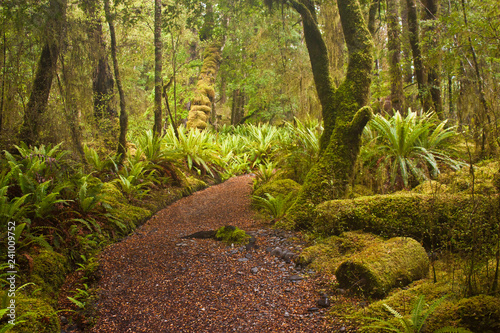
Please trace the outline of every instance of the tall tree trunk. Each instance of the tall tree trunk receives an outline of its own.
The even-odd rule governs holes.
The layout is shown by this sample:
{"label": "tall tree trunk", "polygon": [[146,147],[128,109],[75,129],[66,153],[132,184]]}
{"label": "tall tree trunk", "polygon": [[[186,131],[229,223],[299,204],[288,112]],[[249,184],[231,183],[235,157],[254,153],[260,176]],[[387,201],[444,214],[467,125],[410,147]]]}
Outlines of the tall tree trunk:
{"label": "tall tree trunk", "polygon": [[92,79],[93,83],[93,96],[94,116],[97,122],[104,118],[114,117],[116,113],[112,106],[111,102],[113,97],[114,83],[108,59],[107,49],[103,31],[101,19],[99,14],[100,0],[86,0],[81,2],[81,7],[87,14],[88,19],[90,23],[88,31],[89,38],[92,42],[92,50],[90,56],[95,66]]}
{"label": "tall tree trunk", "polygon": [[414,71],[418,86],[418,96],[424,110],[427,111],[431,109],[432,105],[429,94],[426,88],[426,82],[424,74],[424,70],[421,51],[419,34],[420,32],[417,11],[416,0],[407,0],[407,13],[409,33],[409,38],[413,56]]}
{"label": "tall tree trunk", "polygon": [[154,109],[154,121],[153,132],[161,136],[162,126],[162,52],[161,29],[162,24],[161,21],[161,0],[155,0],[155,10],[154,33],[155,55],[155,86]]}
{"label": "tall tree trunk", "polygon": [[[441,94],[441,84],[439,74],[440,70],[440,66],[439,62],[427,63],[427,80],[426,84],[431,98],[433,109],[441,120],[444,120],[442,99]],[[424,36],[428,36],[427,39],[436,39],[436,32],[434,27],[434,23],[437,22],[438,9],[439,5],[439,0],[423,0],[424,9],[423,14],[423,19],[432,23],[430,24],[426,24],[426,28],[424,32]]]}
{"label": "tall tree trunk", "polygon": [[6,71],[6,34],[4,30],[3,37],[3,54],[2,73],[2,77],[1,92],[0,108],[0,133],[2,132],[3,120],[4,103],[5,91]]}
{"label": "tall tree trunk", "polygon": [[187,128],[193,128],[204,129],[207,127],[209,120],[212,115],[212,110],[215,100],[215,91],[214,87],[216,78],[222,59],[221,55],[222,51],[223,41],[213,37],[214,23],[214,13],[212,5],[208,2],[204,20],[204,24],[200,32],[200,39],[203,41],[211,41],[205,49],[203,56],[203,63],[196,87],[195,96],[191,102],[191,107],[188,115]]}
{"label": "tall tree trunk", "polygon": [[368,102],[373,64],[373,43],[365,21],[358,1],[342,0],[337,1],[340,16],[349,55],[347,73],[344,80],[337,89],[333,88],[327,71],[328,67],[328,56],[320,30],[315,19],[314,3],[307,0],[289,2],[302,16],[305,37],[317,91],[321,101],[325,130],[321,139],[322,146],[319,159],[309,172],[294,204],[290,210],[288,220],[299,228],[306,227],[311,219],[313,208],[318,204],[325,201],[344,197],[353,176],[354,168],[360,148],[360,138],[364,127],[372,115],[371,109],[365,106]]}
{"label": "tall tree trunk", "polygon": [[122,86],[117,57],[117,50],[116,37],[114,23],[114,17],[111,13],[109,0],[104,0],[104,6],[106,19],[108,23],[110,32],[111,42],[111,50],[115,79],[119,94],[120,103],[120,132],[119,136],[117,152],[121,157],[122,161],[125,157],[126,151],[126,136],[128,125],[128,115],[126,109],[126,105],[125,98]]}
{"label": "tall tree trunk", "polygon": [[388,49],[389,55],[389,67],[391,90],[391,108],[397,111],[402,111],[404,97],[403,90],[402,73],[400,61],[401,61],[401,45],[400,40],[401,32],[399,22],[399,0],[387,0]]}
{"label": "tall tree trunk", "polygon": [[48,104],[48,100],[56,67],[61,44],[64,34],[63,30],[65,22],[67,4],[67,0],[51,0],[49,12],[51,13],[51,17],[47,18],[46,35],[47,37],[41,52],[36,71],[30,96],[27,105],[20,131],[20,139],[24,141],[27,145],[33,145],[37,143],[39,139],[41,115],[45,112]]}

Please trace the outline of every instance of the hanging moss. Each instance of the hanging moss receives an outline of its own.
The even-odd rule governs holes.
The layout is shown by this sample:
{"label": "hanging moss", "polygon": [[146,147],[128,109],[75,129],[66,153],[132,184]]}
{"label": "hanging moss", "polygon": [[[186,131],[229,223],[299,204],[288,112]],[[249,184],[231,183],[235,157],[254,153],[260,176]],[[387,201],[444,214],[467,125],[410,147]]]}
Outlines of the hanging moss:
{"label": "hanging moss", "polygon": [[392,288],[405,286],[415,280],[421,279],[427,276],[429,268],[429,262],[426,251],[418,242],[413,239],[409,238],[396,237],[384,242],[376,244],[353,256],[348,260],[343,262],[337,269],[335,274],[340,287],[352,289],[362,292],[363,294],[381,297],[387,294]]}
{"label": "hanging moss", "polygon": [[387,237],[398,236],[409,236],[421,241],[427,246],[437,246],[447,243],[452,237],[457,247],[472,241],[469,230],[472,223],[482,231],[478,236],[484,244],[492,243],[496,234],[493,218],[499,215],[497,200],[493,197],[477,196],[473,199],[470,195],[441,195],[437,196],[406,193],[398,193],[398,194],[364,197],[353,199],[326,201],[316,208],[316,217],[311,227],[317,232],[328,235],[337,235],[347,230],[363,230]]}

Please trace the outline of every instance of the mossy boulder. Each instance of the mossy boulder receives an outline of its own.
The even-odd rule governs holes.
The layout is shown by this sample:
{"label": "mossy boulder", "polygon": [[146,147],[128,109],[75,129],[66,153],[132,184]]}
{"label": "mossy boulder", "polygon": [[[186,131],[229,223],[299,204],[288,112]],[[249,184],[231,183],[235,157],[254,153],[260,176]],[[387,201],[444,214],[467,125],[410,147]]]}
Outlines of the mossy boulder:
{"label": "mossy boulder", "polygon": [[455,173],[448,173],[441,175],[438,179],[441,183],[446,185],[449,189],[448,192],[455,193],[461,192],[465,194],[471,194],[473,190],[475,194],[486,195],[490,195],[496,193],[494,182],[494,176],[498,170],[498,160],[485,160],[473,166],[474,176],[472,174],[469,166],[465,166]]}
{"label": "mossy boulder", "polygon": [[16,296],[16,313],[17,315],[16,324],[11,332],[16,333],[60,333],[61,329],[58,316],[56,312],[52,306],[43,300],[38,298],[30,298],[17,291]]}
{"label": "mossy boulder", "polygon": [[111,207],[113,216],[124,224],[131,231],[138,225],[142,224],[146,220],[153,214],[150,210],[132,205],[114,185],[110,183],[104,183],[102,190],[103,202]]}
{"label": "mossy boulder", "polygon": [[351,232],[346,232],[339,236],[332,236],[318,241],[313,245],[306,248],[302,251],[298,258],[298,262],[302,264],[309,264],[315,269],[334,274],[337,269],[342,262],[348,259],[356,253],[361,251],[374,244],[383,242],[382,238],[373,234],[356,231],[349,231]]}
{"label": "mossy boulder", "polygon": [[216,230],[215,238],[224,242],[227,244],[246,244],[252,236],[249,235],[243,230],[233,226],[225,226],[220,228]]}
{"label": "mossy boulder", "polygon": [[426,251],[418,242],[411,238],[395,237],[381,243],[377,243],[354,255],[348,260],[343,262],[336,271],[336,277],[340,287],[353,289],[360,291],[364,294],[379,297],[385,296],[392,288],[404,286],[415,280],[421,279],[427,276],[429,268],[429,262]]}
{"label": "mossy boulder", "polygon": [[449,325],[466,328],[475,333],[493,333],[500,332],[500,298],[486,295],[479,295],[473,297],[461,299],[460,301],[451,301],[447,302],[438,308],[433,315],[428,321],[428,329],[435,329]]}
{"label": "mossy boulder", "polygon": [[69,271],[69,264],[67,258],[61,254],[50,250],[41,250],[39,254],[33,256],[33,268],[29,280],[35,284],[36,289],[41,288],[42,298],[46,300],[52,305],[56,305],[58,293],[60,288],[63,284]]}
{"label": "mossy boulder", "polygon": [[294,181],[290,179],[278,179],[265,184],[259,188],[254,191],[255,196],[265,197],[265,193],[269,193],[274,197],[281,195],[285,197],[291,193],[293,193],[293,196],[297,196],[296,195],[300,189],[301,185]]}
{"label": "mossy boulder", "polygon": [[449,189],[447,185],[434,180],[429,180],[431,181],[426,181],[420,184],[413,189],[412,188],[412,192],[422,194],[437,194],[448,193]]}
{"label": "mossy boulder", "polygon": [[477,195],[473,197],[468,195],[428,195],[408,193],[398,193],[390,195],[381,195],[342,200],[336,200],[324,202],[316,207],[316,217],[312,223],[312,229],[316,232],[327,235],[338,235],[347,230],[361,230],[374,233],[385,237],[408,236],[422,242],[427,246],[433,245],[437,246],[447,243],[452,237],[458,246],[471,243],[470,225],[474,225],[483,231],[479,236],[484,244],[495,242],[495,217],[499,215],[497,199],[493,197]]}

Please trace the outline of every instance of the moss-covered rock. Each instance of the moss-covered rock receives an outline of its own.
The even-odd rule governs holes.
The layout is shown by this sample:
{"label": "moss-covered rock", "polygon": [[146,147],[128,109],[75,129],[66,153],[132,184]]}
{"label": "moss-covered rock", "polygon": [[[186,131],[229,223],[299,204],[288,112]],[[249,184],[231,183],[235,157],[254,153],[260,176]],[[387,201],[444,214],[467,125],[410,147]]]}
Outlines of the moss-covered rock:
{"label": "moss-covered rock", "polygon": [[290,179],[278,179],[265,184],[256,190],[255,189],[254,195],[264,197],[264,194],[267,193],[271,194],[273,197],[277,197],[279,195],[286,196],[291,193],[295,196],[300,189],[301,185],[294,181]]}
{"label": "moss-covered rock", "polygon": [[385,242],[375,244],[367,248],[363,251],[354,255],[348,260],[343,262],[338,268],[336,272],[336,276],[340,286],[343,288],[353,288],[365,294],[381,297],[387,294],[392,288],[404,286],[415,280],[421,279],[427,276],[429,267],[429,261],[425,250],[416,240],[409,238],[397,237],[392,238]]}
{"label": "moss-covered rock", "polygon": [[494,219],[498,214],[498,204],[494,197],[459,195],[426,195],[407,193],[398,193],[391,195],[382,195],[343,200],[335,200],[322,203],[316,207],[316,216],[312,226],[316,232],[328,235],[338,235],[345,230],[362,230],[386,237],[401,236],[408,236],[414,238],[428,246],[432,245],[441,245],[453,238],[458,247],[461,243],[466,244],[471,241],[470,226],[474,225],[483,232],[478,236],[484,244],[493,242],[496,235]]}
{"label": "moss-covered rock", "polygon": [[427,325],[429,329],[435,329],[449,325],[466,328],[475,333],[493,333],[500,332],[500,298],[486,295],[479,295],[469,298],[464,298],[457,302],[453,301],[447,302],[438,308],[429,320]]}
{"label": "moss-covered rock", "polygon": [[61,331],[59,319],[53,307],[49,304],[41,299],[35,298],[29,298],[18,292],[16,295],[16,313],[19,319],[12,330],[13,333],[60,333]]}
{"label": "moss-covered rock", "polygon": [[56,252],[48,250],[41,250],[39,254],[33,256],[33,268],[29,280],[35,284],[37,289],[41,287],[42,298],[48,301],[52,305],[56,305],[59,289],[65,281],[66,276],[69,272],[69,264],[66,257]]}
{"label": "moss-covered rock", "polygon": [[217,230],[215,235],[216,239],[220,240],[228,244],[246,244],[251,237],[243,230],[233,226],[225,226],[218,229]]}
{"label": "moss-covered rock", "polygon": [[339,236],[332,236],[319,241],[315,244],[304,249],[298,258],[298,262],[302,264],[310,264],[315,269],[334,274],[338,267],[342,262],[347,260],[356,253],[361,251],[374,244],[383,242],[382,238],[372,234],[356,231],[351,232],[346,232]]}
{"label": "moss-covered rock", "polygon": [[440,175],[439,180],[441,183],[447,185],[449,193],[454,193],[461,192],[465,194],[471,194],[473,190],[475,194],[486,195],[490,195],[496,193],[494,182],[494,176],[498,169],[498,161],[494,160],[486,160],[474,165],[474,176],[472,174],[469,166],[464,167],[455,173],[448,173]]}
{"label": "moss-covered rock", "polygon": [[129,203],[127,199],[123,195],[112,183],[104,183],[102,190],[103,197],[102,201],[111,207],[113,216],[124,224],[130,231],[150,217],[152,212],[144,208],[135,206]]}
{"label": "moss-covered rock", "polygon": [[448,186],[437,181],[431,180],[430,181],[426,181],[420,184],[413,189],[412,188],[412,192],[422,194],[437,194],[448,193],[449,191]]}

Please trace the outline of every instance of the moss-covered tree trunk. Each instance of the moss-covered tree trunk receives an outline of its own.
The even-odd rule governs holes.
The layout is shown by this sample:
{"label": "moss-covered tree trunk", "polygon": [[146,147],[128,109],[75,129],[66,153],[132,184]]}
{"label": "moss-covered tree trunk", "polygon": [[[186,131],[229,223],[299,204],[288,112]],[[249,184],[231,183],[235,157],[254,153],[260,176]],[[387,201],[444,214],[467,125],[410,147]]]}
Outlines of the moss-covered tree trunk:
{"label": "moss-covered tree trunk", "polygon": [[198,80],[196,87],[195,96],[191,102],[191,107],[189,111],[187,125],[188,128],[206,129],[211,115],[215,100],[215,90],[214,88],[217,74],[221,61],[221,42],[217,41],[213,41],[204,51],[202,68]]}
{"label": "moss-covered tree trunk", "polygon": [[215,24],[213,6],[207,2],[204,24],[200,32],[200,40],[209,42],[203,54],[203,64],[198,79],[196,87],[195,96],[192,101],[188,116],[187,127],[190,128],[205,129],[211,118],[215,118],[213,112],[215,100],[215,89],[214,89],[216,78],[222,59],[221,55],[222,51],[223,42],[214,36],[213,32]]}
{"label": "moss-covered tree trunk", "polygon": [[354,168],[359,151],[361,134],[364,127],[371,117],[372,113],[370,108],[365,106],[368,102],[373,60],[372,50],[373,43],[360,7],[358,1],[338,0],[338,7],[349,56],[347,73],[344,80],[337,89],[333,88],[328,70],[328,56],[325,44],[315,18],[314,5],[310,0],[290,2],[302,17],[306,42],[309,53],[316,86],[321,103],[325,129],[321,139],[320,156],[319,160],[312,168],[308,174],[296,201],[289,212],[288,221],[293,222],[293,227],[306,227],[311,220],[313,208],[318,204],[325,201],[344,197],[353,176]]}

